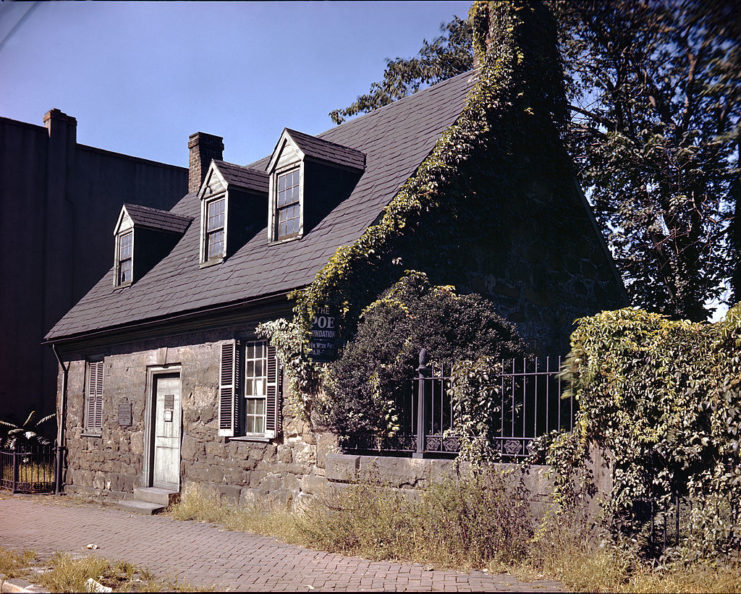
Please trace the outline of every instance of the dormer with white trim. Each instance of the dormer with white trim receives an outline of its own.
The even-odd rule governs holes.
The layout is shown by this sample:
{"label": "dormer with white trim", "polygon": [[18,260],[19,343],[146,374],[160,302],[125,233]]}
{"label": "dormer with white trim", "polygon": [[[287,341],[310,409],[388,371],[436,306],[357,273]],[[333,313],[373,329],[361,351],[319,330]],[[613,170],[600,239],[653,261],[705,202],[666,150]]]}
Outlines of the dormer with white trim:
{"label": "dormer with white trim", "polygon": [[198,193],[201,205],[201,217],[200,262],[202,267],[214,265],[222,262],[234,253],[261,229],[266,223],[264,203],[268,193],[268,177],[263,171],[255,170],[218,160],[212,160]]}
{"label": "dormer with white trim", "polygon": [[272,154],[266,170],[269,177],[268,239],[271,244],[299,239],[307,233],[336,205],[348,196],[365,169],[365,154],[354,149],[286,128],[283,132]]}
{"label": "dormer with white trim", "polygon": [[140,279],[163,258],[168,254],[187,229],[193,219],[162,210],[133,204],[124,204],[119,215],[114,231],[115,244],[114,253],[114,273],[113,283],[115,287],[126,287]]}

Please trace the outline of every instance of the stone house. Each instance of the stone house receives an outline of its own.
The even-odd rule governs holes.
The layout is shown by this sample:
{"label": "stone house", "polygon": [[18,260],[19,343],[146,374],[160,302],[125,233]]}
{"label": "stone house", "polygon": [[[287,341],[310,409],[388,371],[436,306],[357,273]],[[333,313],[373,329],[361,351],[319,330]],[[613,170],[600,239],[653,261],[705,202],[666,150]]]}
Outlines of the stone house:
{"label": "stone house", "polygon": [[[112,268],[52,329],[45,339],[59,355],[58,410],[67,450],[64,484],[67,492],[118,498],[143,497],[148,487],[177,493],[187,483],[207,484],[241,500],[264,495],[287,502],[314,492],[325,482],[325,459],[336,443],[330,434],[318,432],[292,414],[283,397],[283,375],[273,348],[254,334],[257,323],[291,315],[290,292],[308,286],[338,248],[354,242],[375,223],[406,181],[416,173],[444,133],[460,115],[478,78],[472,70],[315,136],[284,128],[270,156],[243,167],[221,161],[222,139],[201,133],[191,138],[189,192],[169,211],[124,204],[113,233]],[[454,265],[459,289],[485,293],[509,316],[536,348],[557,348],[569,334],[573,318],[624,303],[624,290],[587,205],[574,182],[559,196],[539,182],[534,168],[533,204],[520,206],[526,218],[491,224],[492,242],[479,244],[481,233],[462,234],[454,239],[463,256]],[[537,254],[537,241],[552,233],[569,233],[558,254]],[[565,204],[570,213],[568,230],[549,225],[548,201]],[[526,232],[535,208],[545,212],[537,228]],[[435,281],[446,281],[445,267],[426,269]],[[397,253],[395,258],[414,264],[414,253]]]}

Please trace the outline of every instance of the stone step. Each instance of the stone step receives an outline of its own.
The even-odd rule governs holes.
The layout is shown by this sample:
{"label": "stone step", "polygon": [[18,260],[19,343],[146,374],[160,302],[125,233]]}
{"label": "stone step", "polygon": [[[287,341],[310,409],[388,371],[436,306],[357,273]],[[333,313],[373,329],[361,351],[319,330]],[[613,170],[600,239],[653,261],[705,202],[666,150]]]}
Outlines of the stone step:
{"label": "stone step", "polygon": [[116,507],[125,511],[146,515],[152,515],[158,513],[167,507],[154,503],[137,500],[120,500],[116,503]]}
{"label": "stone step", "polygon": [[153,503],[166,507],[175,502],[179,499],[179,492],[160,488],[152,487],[142,488],[144,487],[134,487],[134,499],[139,501]]}

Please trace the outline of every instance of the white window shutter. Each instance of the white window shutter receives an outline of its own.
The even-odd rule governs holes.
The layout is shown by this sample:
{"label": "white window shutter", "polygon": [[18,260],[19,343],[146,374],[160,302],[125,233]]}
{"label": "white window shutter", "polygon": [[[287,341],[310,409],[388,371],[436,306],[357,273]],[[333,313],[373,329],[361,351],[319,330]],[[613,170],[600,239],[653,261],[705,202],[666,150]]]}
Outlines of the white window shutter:
{"label": "white window shutter", "polygon": [[270,438],[274,438],[280,433],[281,427],[281,405],[280,366],[278,361],[275,347],[269,345],[267,359],[267,390],[266,413],[266,424],[265,437]]}
{"label": "white window shutter", "polygon": [[219,423],[218,436],[224,436],[233,437],[237,429],[238,421],[238,410],[237,406],[239,365],[238,343],[235,339],[221,344],[219,396]]}

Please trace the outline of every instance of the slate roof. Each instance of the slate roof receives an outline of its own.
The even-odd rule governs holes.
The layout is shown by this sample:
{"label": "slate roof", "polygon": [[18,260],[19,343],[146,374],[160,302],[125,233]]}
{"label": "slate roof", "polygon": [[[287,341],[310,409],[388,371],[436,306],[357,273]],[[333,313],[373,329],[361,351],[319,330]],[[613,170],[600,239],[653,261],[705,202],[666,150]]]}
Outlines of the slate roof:
{"label": "slate roof", "polygon": [[245,167],[219,160],[214,160],[214,163],[228,184],[255,191],[262,193],[267,193],[269,185],[269,176],[265,171],[252,168]]}
{"label": "slate roof", "polygon": [[128,214],[135,226],[140,226],[182,234],[187,228],[193,219],[189,217],[178,215],[171,212],[149,207],[128,203],[124,205]]}
{"label": "slate roof", "polygon": [[286,128],[286,131],[294,141],[301,151],[308,157],[343,165],[354,169],[361,170],[365,169],[365,154],[361,151],[329,141],[323,138],[306,134]]}
{"label": "slate roof", "polygon": [[[146,320],[153,320],[285,292],[308,285],[339,246],[352,243],[376,220],[401,187],[433,149],[442,132],[456,120],[474,83],[475,75],[472,71],[457,76],[319,134],[318,138],[365,153],[366,159],[365,170],[350,196],[338,205],[300,240],[270,245],[267,241],[267,230],[263,228],[235,253],[221,264],[199,268],[199,224],[192,224],[171,252],[142,278],[126,288],[113,288],[111,269],[45,336],[50,341],[121,327]],[[194,192],[183,197],[171,210],[172,214],[197,219],[200,215],[200,202]],[[248,169],[265,170],[269,156],[250,165]]]}

